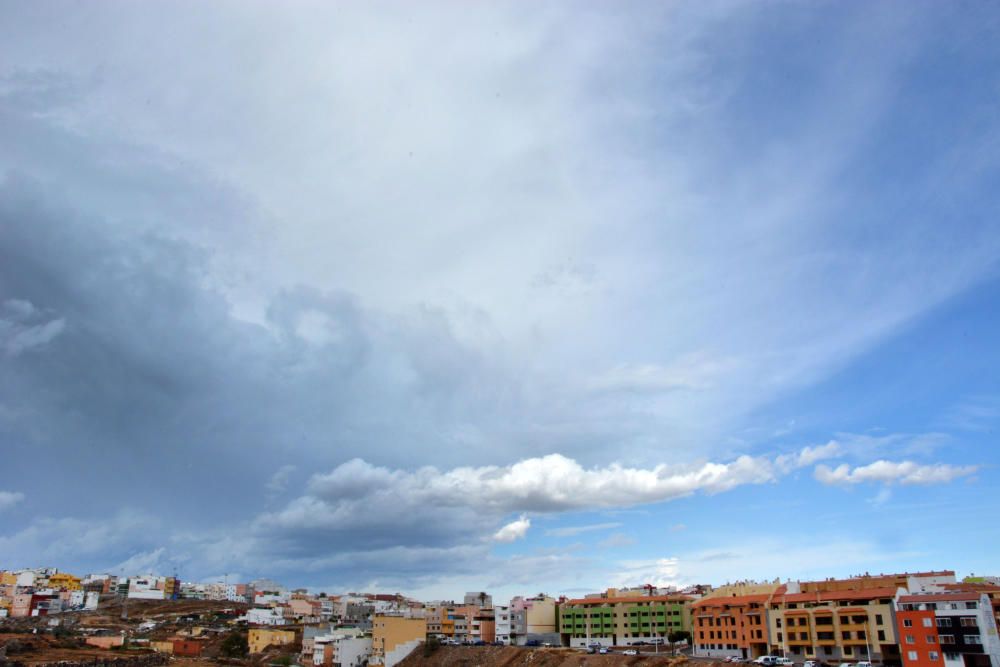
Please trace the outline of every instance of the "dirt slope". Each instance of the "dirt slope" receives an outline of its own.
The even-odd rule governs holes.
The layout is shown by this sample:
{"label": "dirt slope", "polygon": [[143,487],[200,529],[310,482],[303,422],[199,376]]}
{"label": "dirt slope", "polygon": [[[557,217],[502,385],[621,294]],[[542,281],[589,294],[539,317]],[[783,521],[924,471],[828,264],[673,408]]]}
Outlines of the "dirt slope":
{"label": "dirt slope", "polygon": [[573,649],[529,649],[514,647],[458,647],[442,646],[425,656],[423,648],[419,647],[399,665],[403,667],[596,667],[679,667],[686,662],[685,658],[672,658],[664,656],[627,656],[619,654],[601,655],[589,655]]}

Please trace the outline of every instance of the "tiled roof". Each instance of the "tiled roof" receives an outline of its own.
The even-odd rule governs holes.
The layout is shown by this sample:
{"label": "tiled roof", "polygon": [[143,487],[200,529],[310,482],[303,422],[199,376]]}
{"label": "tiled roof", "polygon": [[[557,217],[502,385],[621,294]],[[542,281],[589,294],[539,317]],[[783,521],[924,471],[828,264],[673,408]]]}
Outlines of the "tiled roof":
{"label": "tiled roof", "polygon": [[680,602],[692,600],[689,596],[679,595],[653,596],[633,596],[598,598],[590,598],[570,599],[563,603],[566,605],[612,605],[622,603],[630,604],[644,602]]}

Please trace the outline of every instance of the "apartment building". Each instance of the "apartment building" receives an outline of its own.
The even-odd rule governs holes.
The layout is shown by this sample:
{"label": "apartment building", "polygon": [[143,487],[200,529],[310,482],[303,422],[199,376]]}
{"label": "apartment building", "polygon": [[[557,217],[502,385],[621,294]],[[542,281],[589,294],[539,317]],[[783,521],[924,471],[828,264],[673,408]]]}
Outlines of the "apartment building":
{"label": "apartment building", "polygon": [[827,591],[775,593],[768,604],[768,622],[769,652],[775,655],[784,655],[793,659],[815,659],[827,662],[852,662],[862,660],[897,663],[900,659],[894,619],[894,599],[897,589],[888,587],[850,589],[837,586],[838,590]]}
{"label": "apartment building", "polygon": [[556,644],[560,643],[560,638],[557,621],[557,613],[558,601],[544,594],[540,594],[531,598],[516,597],[511,600],[511,627],[510,638],[511,644],[524,645],[529,641],[548,642]]}
{"label": "apartment building", "polygon": [[990,595],[986,592],[973,590],[964,592],[933,592],[899,596],[897,603],[897,624],[904,667],[1000,667],[1000,638]]}
{"label": "apartment building", "polygon": [[494,631],[495,641],[505,644],[510,644],[511,640],[510,636],[511,632],[511,616],[510,607],[505,605],[496,605],[494,608],[494,620],[495,626]]}
{"label": "apartment building", "polygon": [[369,664],[374,666],[387,667],[392,667],[401,661],[420,644],[425,641],[427,632],[427,623],[425,618],[409,618],[398,616],[376,615],[372,622],[372,647]]}
{"label": "apartment building", "polygon": [[690,610],[691,598],[679,595],[664,595],[660,596],[647,596],[589,597],[569,600],[562,603],[559,609],[559,630],[562,643],[574,647],[583,647],[593,644],[608,646],[619,646],[658,640],[666,644],[669,633],[691,629]]}
{"label": "apartment building", "polygon": [[754,658],[768,654],[769,644],[767,613],[769,602],[775,593],[764,592],[750,594],[706,597],[691,603],[693,654],[700,657],[719,658],[729,657]]}

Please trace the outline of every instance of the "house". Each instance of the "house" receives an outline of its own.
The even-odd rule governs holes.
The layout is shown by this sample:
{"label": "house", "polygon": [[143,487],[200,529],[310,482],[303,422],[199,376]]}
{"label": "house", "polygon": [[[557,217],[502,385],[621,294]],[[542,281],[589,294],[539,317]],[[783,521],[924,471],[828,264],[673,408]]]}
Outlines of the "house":
{"label": "house", "polygon": [[248,644],[250,654],[257,654],[262,652],[269,646],[282,646],[292,644],[296,642],[296,632],[292,630],[275,630],[260,628],[252,628],[248,634]]}
{"label": "house", "polygon": [[246,613],[246,620],[248,624],[273,626],[284,625],[288,623],[280,609],[276,608],[251,608]]}

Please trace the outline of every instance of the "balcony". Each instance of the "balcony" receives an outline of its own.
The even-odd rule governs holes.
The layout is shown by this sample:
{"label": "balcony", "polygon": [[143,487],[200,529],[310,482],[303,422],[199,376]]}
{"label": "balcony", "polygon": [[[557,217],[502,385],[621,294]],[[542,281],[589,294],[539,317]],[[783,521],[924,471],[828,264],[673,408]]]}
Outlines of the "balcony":
{"label": "balcony", "polygon": [[844,631],[865,631],[867,628],[867,624],[863,623],[856,623],[853,622],[849,623],[843,623],[839,624],[839,630]]}

